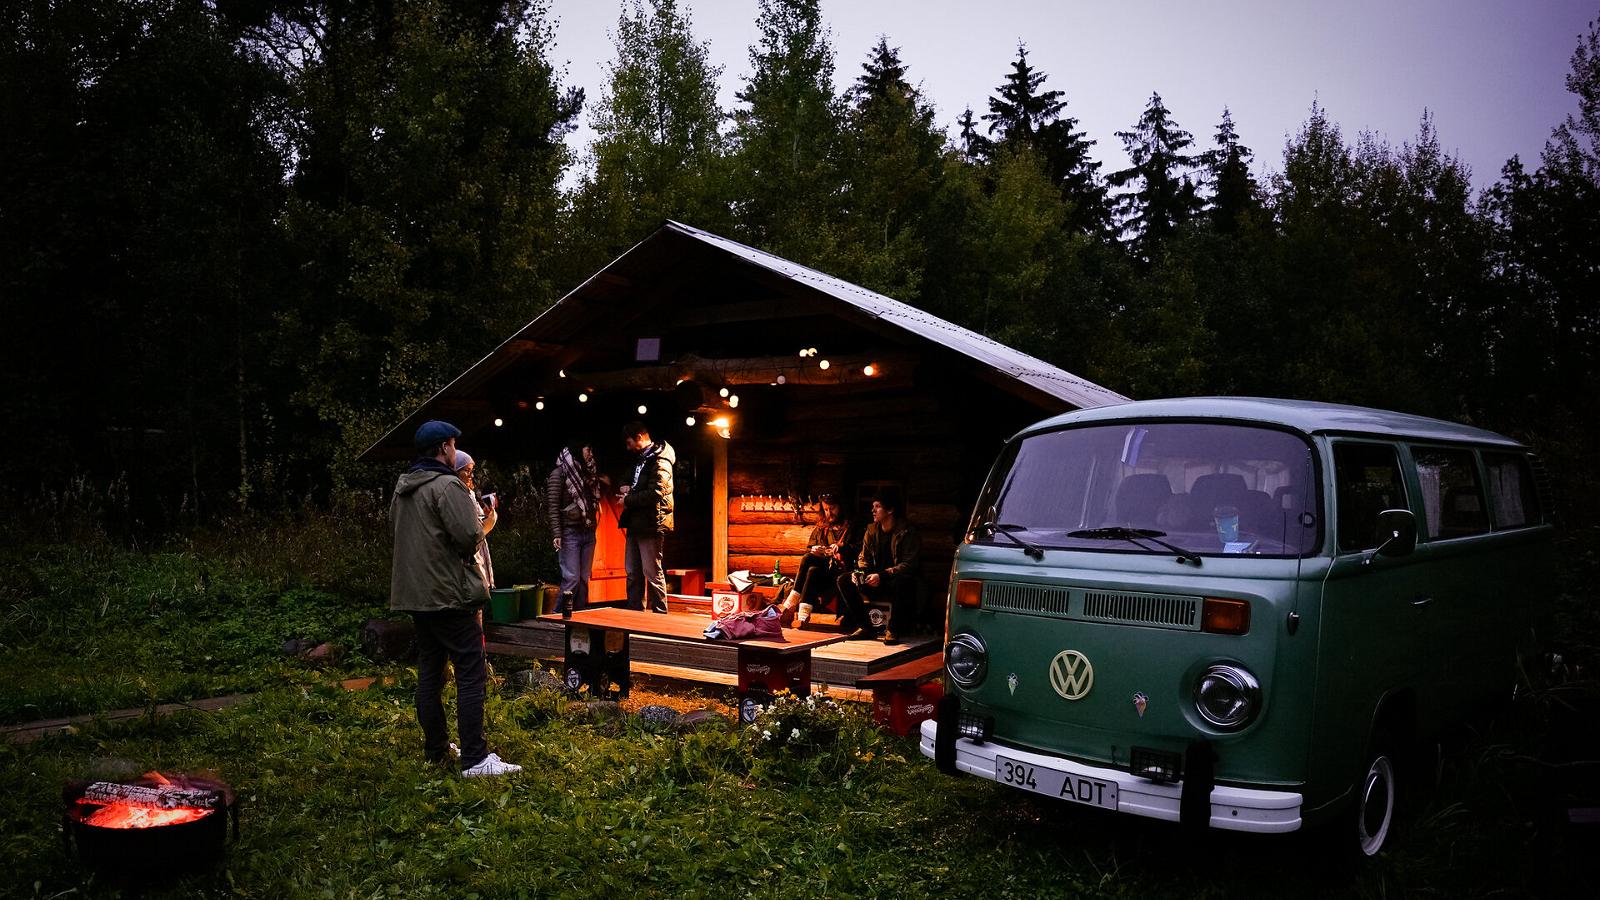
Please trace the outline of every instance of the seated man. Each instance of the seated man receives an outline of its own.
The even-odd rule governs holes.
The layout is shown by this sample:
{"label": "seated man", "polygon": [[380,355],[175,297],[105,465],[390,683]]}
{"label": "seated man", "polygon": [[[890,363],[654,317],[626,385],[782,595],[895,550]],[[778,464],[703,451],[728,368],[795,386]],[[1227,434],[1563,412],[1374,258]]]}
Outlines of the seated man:
{"label": "seated man", "polygon": [[921,539],[915,528],[905,520],[904,503],[897,493],[883,492],[872,500],[872,523],[866,530],[856,571],[840,576],[837,582],[843,613],[843,625],[852,638],[876,638],[876,630],[867,617],[866,603],[888,601],[891,610],[882,630],[885,643],[895,644],[914,616],[920,585],[920,561]]}

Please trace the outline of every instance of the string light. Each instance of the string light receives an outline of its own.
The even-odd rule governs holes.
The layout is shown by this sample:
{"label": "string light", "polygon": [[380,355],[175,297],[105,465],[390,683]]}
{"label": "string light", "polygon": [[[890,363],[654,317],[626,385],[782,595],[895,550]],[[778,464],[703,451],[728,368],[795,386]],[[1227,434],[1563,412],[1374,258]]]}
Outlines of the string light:
{"label": "string light", "polygon": [[589,398],[588,394],[584,392],[580,392],[578,395],[578,402],[583,403],[587,403]]}
{"label": "string light", "polygon": [[686,425],[691,427],[695,425],[696,421],[695,417],[691,415],[686,417],[685,422]]}
{"label": "string light", "polygon": [[558,377],[562,378],[566,378],[568,376],[563,368],[558,371]]}
{"label": "string light", "polygon": [[543,399],[540,399],[535,402],[534,407],[537,410],[543,410],[545,407],[545,403]]}
{"label": "string light", "polygon": [[637,413],[644,416],[647,412],[647,405],[642,404],[637,407]]}
{"label": "string light", "polygon": [[874,377],[877,373],[877,369],[875,365],[868,363],[863,369],[863,374],[867,377]]}
{"label": "string light", "polygon": [[737,408],[739,404],[739,398],[737,394],[729,396],[728,401],[728,405],[732,408]]}
{"label": "string light", "polygon": [[785,384],[787,380],[785,374],[779,374],[776,378],[776,384],[781,385]]}
{"label": "string light", "polygon": [[529,405],[527,401],[523,400],[518,400],[515,404],[518,409],[527,409]]}
{"label": "string light", "polygon": [[730,424],[730,419],[726,416],[720,416],[707,423],[716,428],[726,430]]}
{"label": "string light", "polygon": [[821,370],[825,370],[829,369],[831,365],[830,361],[826,359],[819,360],[819,367]]}
{"label": "string light", "polygon": [[730,391],[728,387],[723,387],[719,390],[719,394],[722,398],[726,398],[730,396]]}
{"label": "string light", "polygon": [[802,348],[797,355],[801,358],[805,358],[809,356],[809,349]]}
{"label": "string light", "polygon": [[497,417],[493,421],[494,427],[503,427],[504,422],[502,418]]}

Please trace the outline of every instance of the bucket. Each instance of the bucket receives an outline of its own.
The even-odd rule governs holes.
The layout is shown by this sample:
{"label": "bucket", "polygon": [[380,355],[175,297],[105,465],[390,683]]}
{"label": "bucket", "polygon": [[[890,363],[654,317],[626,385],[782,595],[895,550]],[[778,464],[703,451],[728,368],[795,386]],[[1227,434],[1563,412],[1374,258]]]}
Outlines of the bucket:
{"label": "bucket", "polygon": [[516,621],[519,612],[517,599],[518,593],[515,588],[499,588],[491,591],[490,604],[490,617],[492,621],[499,623],[508,623]]}
{"label": "bucket", "polygon": [[540,587],[540,607],[543,614],[553,614],[557,612],[560,590],[559,585],[545,584]]}
{"label": "bucket", "polygon": [[532,619],[540,614],[540,603],[539,586],[530,584],[520,584],[515,586],[518,599],[518,615],[520,619]]}

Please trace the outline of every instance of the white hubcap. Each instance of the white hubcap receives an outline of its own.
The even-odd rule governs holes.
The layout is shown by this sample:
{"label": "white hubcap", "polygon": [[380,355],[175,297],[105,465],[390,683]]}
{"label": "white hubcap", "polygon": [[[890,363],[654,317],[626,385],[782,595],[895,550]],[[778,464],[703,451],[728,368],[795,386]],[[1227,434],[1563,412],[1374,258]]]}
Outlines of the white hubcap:
{"label": "white hubcap", "polygon": [[1395,792],[1392,761],[1388,755],[1380,755],[1373,760],[1362,782],[1358,803],[1357,829],[1360,848],[1365,856],[1375,856],[1384,846],[1393,819]]}

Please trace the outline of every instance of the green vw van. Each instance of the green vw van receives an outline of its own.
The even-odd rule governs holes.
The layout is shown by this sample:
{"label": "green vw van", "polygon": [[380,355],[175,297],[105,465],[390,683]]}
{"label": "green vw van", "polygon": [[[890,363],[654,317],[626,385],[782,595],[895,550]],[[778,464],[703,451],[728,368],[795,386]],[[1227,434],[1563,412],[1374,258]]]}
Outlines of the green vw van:
{"label": "green vw van", "polygon": [[987,481],[954,564],[945,650],[948,696],[921,731],[921,751],[948,774],[969,773],[1080,805],[1221,829],[1283,833],[1330,821],[1335,838],[1370,856],[1391,836],[1397,797],[1428,770],[1426,750],[1450,724],[1511,697],[1541,603],[1551,595],[1551,530],[1543,471],[1527,447],[1501,435],[1444,421],[1356,407],[1271,399],[1195,398],[1131,403],[1068,413],[1031,426],[1009,441]]}

